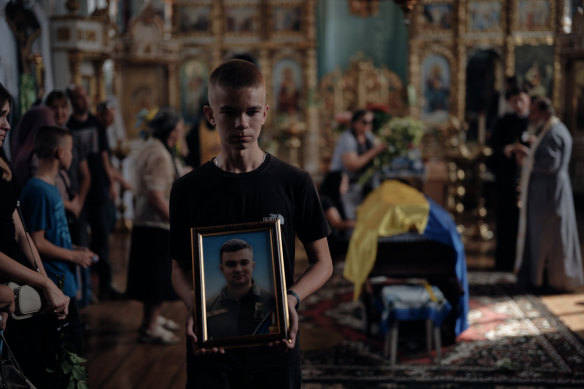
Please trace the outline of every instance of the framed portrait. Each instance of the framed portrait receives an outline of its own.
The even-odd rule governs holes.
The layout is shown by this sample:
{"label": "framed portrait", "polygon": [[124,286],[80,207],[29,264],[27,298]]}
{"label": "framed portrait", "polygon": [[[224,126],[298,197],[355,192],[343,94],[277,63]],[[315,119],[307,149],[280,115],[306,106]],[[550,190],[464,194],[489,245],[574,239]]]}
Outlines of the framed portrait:
{"label": "framed portrait", "polygon": [[225,7],[224,15],[225,27],[225,33],[232,35],[253,35],[259,33],[258,11],[258,7],[252,5],[248,6],[242,5],[231,5]]}
{"label": "framed portrait", "polygon": [[515,0],[514,30],[527,31],[544,31],[553,29],[553,13],[552,4],[553,0]]}
{"label": "framed portrait", "polygon": [[277,114],[290,115],[296,115],[300,113],[302,105],[301,102],[303,86],[303,76],[302,67],[296,58],[282,58],[274,64],[273,71],[273,87],[272,91],[273,95],[273,105]]}
{"label": "framed portrait", "polygon": [[439,1],[437,2],[431,2],[422,5],[421,20],[421,31],[442,32],[449,32],[452,30],[453,22],[453,7],[452,2]]}
{"label": "framed portrait", "polygon": [[449,119],[451,88],[451,65],[448,59],[444,56],[440,54],[429,54],[423,60],[421,66],[422,83],[421,87],[422,115],[422,120],[429,122],[443,122]]}
{"label": "framed portrait", "polygon": [[302,5],[296,5],[294,6],[274,6],[271,11],[272,13],[272,31],[276,34],[297,34],[302,32],[302,12],[303,10]]}
{"label": "framed portrait", "polygon": [[198,346],[203,348],[216,347],[226,348],[266,344],[273,341],[288,339],[289,323],[284,270],[280,220],[191,229],[193,256],[193,273],[195,305],[195,330],[198,340]]}
{"label": "framed portrait", "polygon": [[497,0],[482,0],[478,1],[468,1],[467,20],[467,32],[477,32],[502,31],[502,27],[501,24],[503,19],[502,15],[503,9],[503,3]]}
{"label": "framed portrait", "polygon": [[193,5],[188,3],[184,4],[179,2],[174,4],[174,10],[173,14],[175,31],[179,34],[192,35],[206,35],[211,33],[211,5]]}
{"label": "framed portrait", "polygon": [[515,72],[519,85],[525,86],[530,92],[530,95],[535,95],[546,96],[551,98],[553,93],[553,83],[554,75],[553,71],[554,47],[551,45],[539,44],[541,45],[524,45],[515,47]]}

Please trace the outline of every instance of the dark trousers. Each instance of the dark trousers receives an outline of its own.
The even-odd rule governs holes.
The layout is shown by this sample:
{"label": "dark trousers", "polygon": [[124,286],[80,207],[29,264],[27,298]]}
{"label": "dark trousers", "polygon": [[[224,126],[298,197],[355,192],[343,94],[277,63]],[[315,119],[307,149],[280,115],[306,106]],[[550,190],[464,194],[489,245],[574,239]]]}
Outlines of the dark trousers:
{"label": "dark trousers", "polygon": [[278,350],[271,350],[266,347],[245,348],[228,350],[223,354],[195,356],[189,340],[187,342],[187,389],[301,389],[301,369],[299,353],[299,340],[297,339],[296,348],[288,351]]}
{"label": "dark trousers", "polygon": [[512,271],[514,267],[516,251],[516,246],[518,229],[519,213],[519,209],[517,205],[517,195],[513,186],[509,185],[501,187],[497,192],[498,198],[496,213],[496,236],[495,265],[496,269],[502,271]]}
{"label": "dark trousers", "polygon": [[112,275],[112,270],[109,255],[109,237],[115,224],[115,204],[108,200],[102,203],[87,203],[88,216],[88,220],[91,231],[91,236],[89,248],[99,256],[99,261],[92,266],[92,270],[96,271],[99,277],[99,292],[105,292],[111,287]]}

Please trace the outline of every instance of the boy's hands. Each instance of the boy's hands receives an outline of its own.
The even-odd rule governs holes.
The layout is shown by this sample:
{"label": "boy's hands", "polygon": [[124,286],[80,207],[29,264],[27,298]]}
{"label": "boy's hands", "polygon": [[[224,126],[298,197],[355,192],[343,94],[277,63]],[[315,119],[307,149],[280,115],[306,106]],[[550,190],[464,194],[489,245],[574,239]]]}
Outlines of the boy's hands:
{"label": "boy's hands", "polygon": [[205,348],[199,348],[197,345],[197,337],[194,331],[194,323],[193,310],[191,309],[188,313],[186,320],[185,328],[187,339],[190,339],[192,348],[195,355],[198,356],[205,354],[214,354],[218,353],[223,354],[225,353],[225,349],[216,347],[207,349]]}
{"label": "boy's hands", "polygon": [[269,347],[278,346],[278,345],[292,350],[295,346],[298,329],[299,317],[297,312],[295,308],[298,301],[293,295],[288,294],[287,297],[288,302],[289,320],[290,325],[289,332],[289,339],[284,339],[277,341],[269,343]]}
{"label": "boy's hands", "polygon": [[93,262],[94,258],[98,258],[97,254],[85,247],[77,247],[71,252],[72,258],[72,262],[76,263],[85,268],[89,267]]}

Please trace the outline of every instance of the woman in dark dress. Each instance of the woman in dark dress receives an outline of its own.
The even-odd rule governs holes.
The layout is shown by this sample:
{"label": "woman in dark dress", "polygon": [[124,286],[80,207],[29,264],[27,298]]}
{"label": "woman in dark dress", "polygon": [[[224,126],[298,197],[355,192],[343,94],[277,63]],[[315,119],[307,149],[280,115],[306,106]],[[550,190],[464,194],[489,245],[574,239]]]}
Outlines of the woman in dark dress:
{"label": "woman in dark dress", "polygon": [[136,188],[134,224],[132,235],[128,276],[127,297],[143,302],[143,319],[139,341],[145,343],[170,344],[180,341],[171,331],[178,330],[178,324],[160,315],[164,301],[174,300],[178,298],[174,292],[171,282],[171,267],[169,238],[169,198],[172,185],[182,169],[174,158],[172,150],[178,141],[183,138],[184,126],[182,118],[174,110],[162,108],[149,124],[153,135],[144,144],[135,161],[136,173]]}

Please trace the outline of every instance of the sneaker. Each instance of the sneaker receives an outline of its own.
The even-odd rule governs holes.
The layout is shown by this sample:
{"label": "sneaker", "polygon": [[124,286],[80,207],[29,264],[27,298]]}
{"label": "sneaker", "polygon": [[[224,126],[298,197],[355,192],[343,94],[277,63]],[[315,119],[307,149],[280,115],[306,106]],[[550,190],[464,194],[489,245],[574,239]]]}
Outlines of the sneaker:
{"label": "sneaker", "polygon": [[169,331],[177,331],[181,328],[180,327],[176,322],[172,320],[159,315],[157,319],[157,321],[158,325]]}
{"label": "sneaker", "polygon": [[141,343],[153,344],[170,345],[175,344],[179,342],[179,338],[169,331],[158,325],[154,330],[146,330],[140,331],[141,333],[138,340]]}

